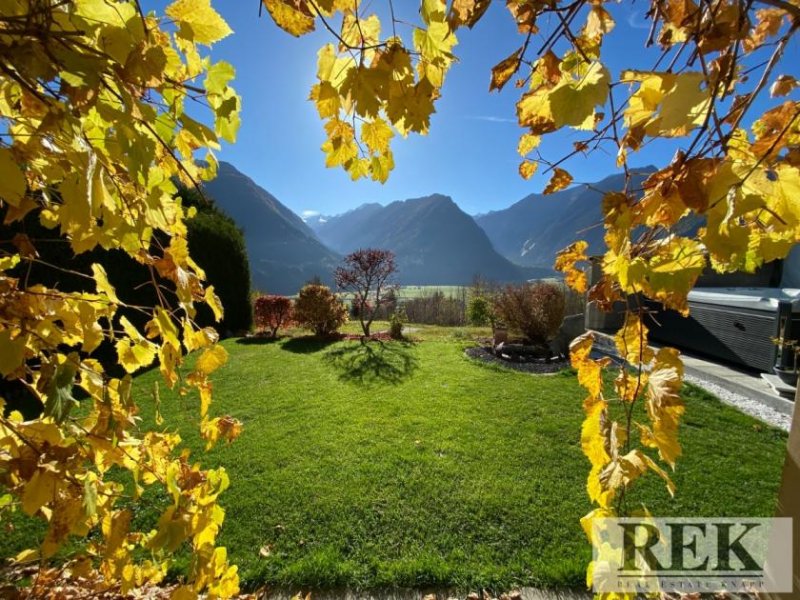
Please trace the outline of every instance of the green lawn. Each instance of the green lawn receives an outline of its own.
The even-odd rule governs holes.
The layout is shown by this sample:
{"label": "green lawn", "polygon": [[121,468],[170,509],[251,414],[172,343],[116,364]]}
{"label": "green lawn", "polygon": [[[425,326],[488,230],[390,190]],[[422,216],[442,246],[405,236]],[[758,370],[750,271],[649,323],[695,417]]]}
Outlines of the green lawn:
{"label": "green lawn", "polygon": [[[227,514],[221,540],[238,566],[248,589],[264,583],[308,587],[455,586],[506,589],[516,585],[582,586],[590,550],[577,520],[591,508],[584,489],[588,465],[579,448],[582,392],[571,373],[537,377],[480,365],[466,358],[453,330],[420,328],[417,343],[322,343],[302,337],[259,344],[225,341],[231,361],[215,375],[215,411],[241,418],[246,428],[237,443],[216,448],[202,459],[207,466],[225,465],[233,485],[222,497]],[[773,513],[786,436],[735,411],[691,387],[686,394],[688,409],[681,435],[686,453],[673,477],[679,489],[673,501],[656,477],[649,477],[634,495],[657,515],[706,516],[769,516]],[[194,403],[180,402],[162,388],[162,409],[168,425],[178,427],[188,446],[201,458]],[[136,389],[149,424],[150,392],[157,370],[136,378]],[[140,522],[149,522],[168,499],[161,497],[137,515]],[[16,535],[0,540],[0,549],[6,557],[20,544]],[[270,548],[268,557],[258,555],[262,546]],[[458,330],[457,338],[476,331]]]}

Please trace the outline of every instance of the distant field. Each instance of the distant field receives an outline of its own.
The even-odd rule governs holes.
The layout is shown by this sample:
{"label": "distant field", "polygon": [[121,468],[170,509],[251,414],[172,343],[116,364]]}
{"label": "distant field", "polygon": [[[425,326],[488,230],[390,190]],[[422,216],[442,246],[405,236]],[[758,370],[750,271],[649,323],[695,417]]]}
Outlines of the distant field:
{"label": "distant field", "polygon": [[420,286],[401,286],[398,295],[401,299],[411,299],[431,295],[437,292],[441,292],[448,297],[458,297],[462,294],[462,290],[468,290],[468,286],[457,286],[453,285],[449,286],[429,285],[424,285]]}
{"label": "distant field", "polygon": [[[400,286],[399,291],[397,295],[399,299],[406,300],[423,297],[430,296],[437,292],[443,293],[446,297],[457,298],[462,294],[462,290],[468,292],[470,286],[444,285],[413,285],[411,286]],[[353,293],[339,293],[339,297],[346,301],[352,298]]]}

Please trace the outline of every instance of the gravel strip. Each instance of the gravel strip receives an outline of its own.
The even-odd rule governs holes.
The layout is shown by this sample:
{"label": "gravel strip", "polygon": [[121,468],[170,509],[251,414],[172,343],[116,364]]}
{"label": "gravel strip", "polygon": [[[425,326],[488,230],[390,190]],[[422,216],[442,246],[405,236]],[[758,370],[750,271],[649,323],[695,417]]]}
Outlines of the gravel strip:
{"label": "gravel strip", "polygon": [[791,416],[779,412],[770,407],[765,405],[742,394],[733,392],[707,380],[688,374],[684,376],[684,380],[703,389],[717,397],[724,403],[734,407],[742,412],[754,417],[768,424],[788,432],[791,424]]}

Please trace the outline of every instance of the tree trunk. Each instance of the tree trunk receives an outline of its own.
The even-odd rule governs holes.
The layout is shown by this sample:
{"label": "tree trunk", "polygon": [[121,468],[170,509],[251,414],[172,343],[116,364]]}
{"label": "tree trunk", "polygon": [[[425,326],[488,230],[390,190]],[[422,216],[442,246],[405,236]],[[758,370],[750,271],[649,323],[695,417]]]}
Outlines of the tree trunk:
{"label": "tree trunk", "polygon": [[792,517],[792,539],[793,591],[788,593],[768,595],[773,600],[797,600],[800,596],[800,411],[797,407],[800,402],[800,385],[795,396],[793,416],[787,446],[787,452],[783,470],[776,514],[777,517]]}

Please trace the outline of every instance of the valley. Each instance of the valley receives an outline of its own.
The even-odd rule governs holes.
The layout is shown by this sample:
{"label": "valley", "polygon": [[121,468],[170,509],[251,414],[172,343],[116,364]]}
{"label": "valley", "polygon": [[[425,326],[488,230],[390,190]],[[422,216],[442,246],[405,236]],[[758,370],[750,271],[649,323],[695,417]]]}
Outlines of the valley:
{"label": "valley", "polygon": [[[591,255],[603,252],[601,201],[603,193],[621,189],[624,182],[622,175],[614,175],[592,184],[577,185],[551,195],[531,194],[501,210],[472,216],[463,211],[452,197],[440,194],[392,202],[386,205],[367,203],[338,215],[319,215],[304,220],[275,197],[229,163],[220,162],[218,177],[205,185],[205,192],[243,231],[250,260],[253,288],[263,292],[292,295],[307,281],[317,279],[329,286],[332,282],[332,273],[342,256],[359,248],[380,247],[393,251],[397,258],[399,283],[405,286],[467,286],[478,276],[501,284],[557,276],[553,264],[558,251],[579,239],[587,239]],[[654,167],[634,169],[633,188],[638,189]]]}

